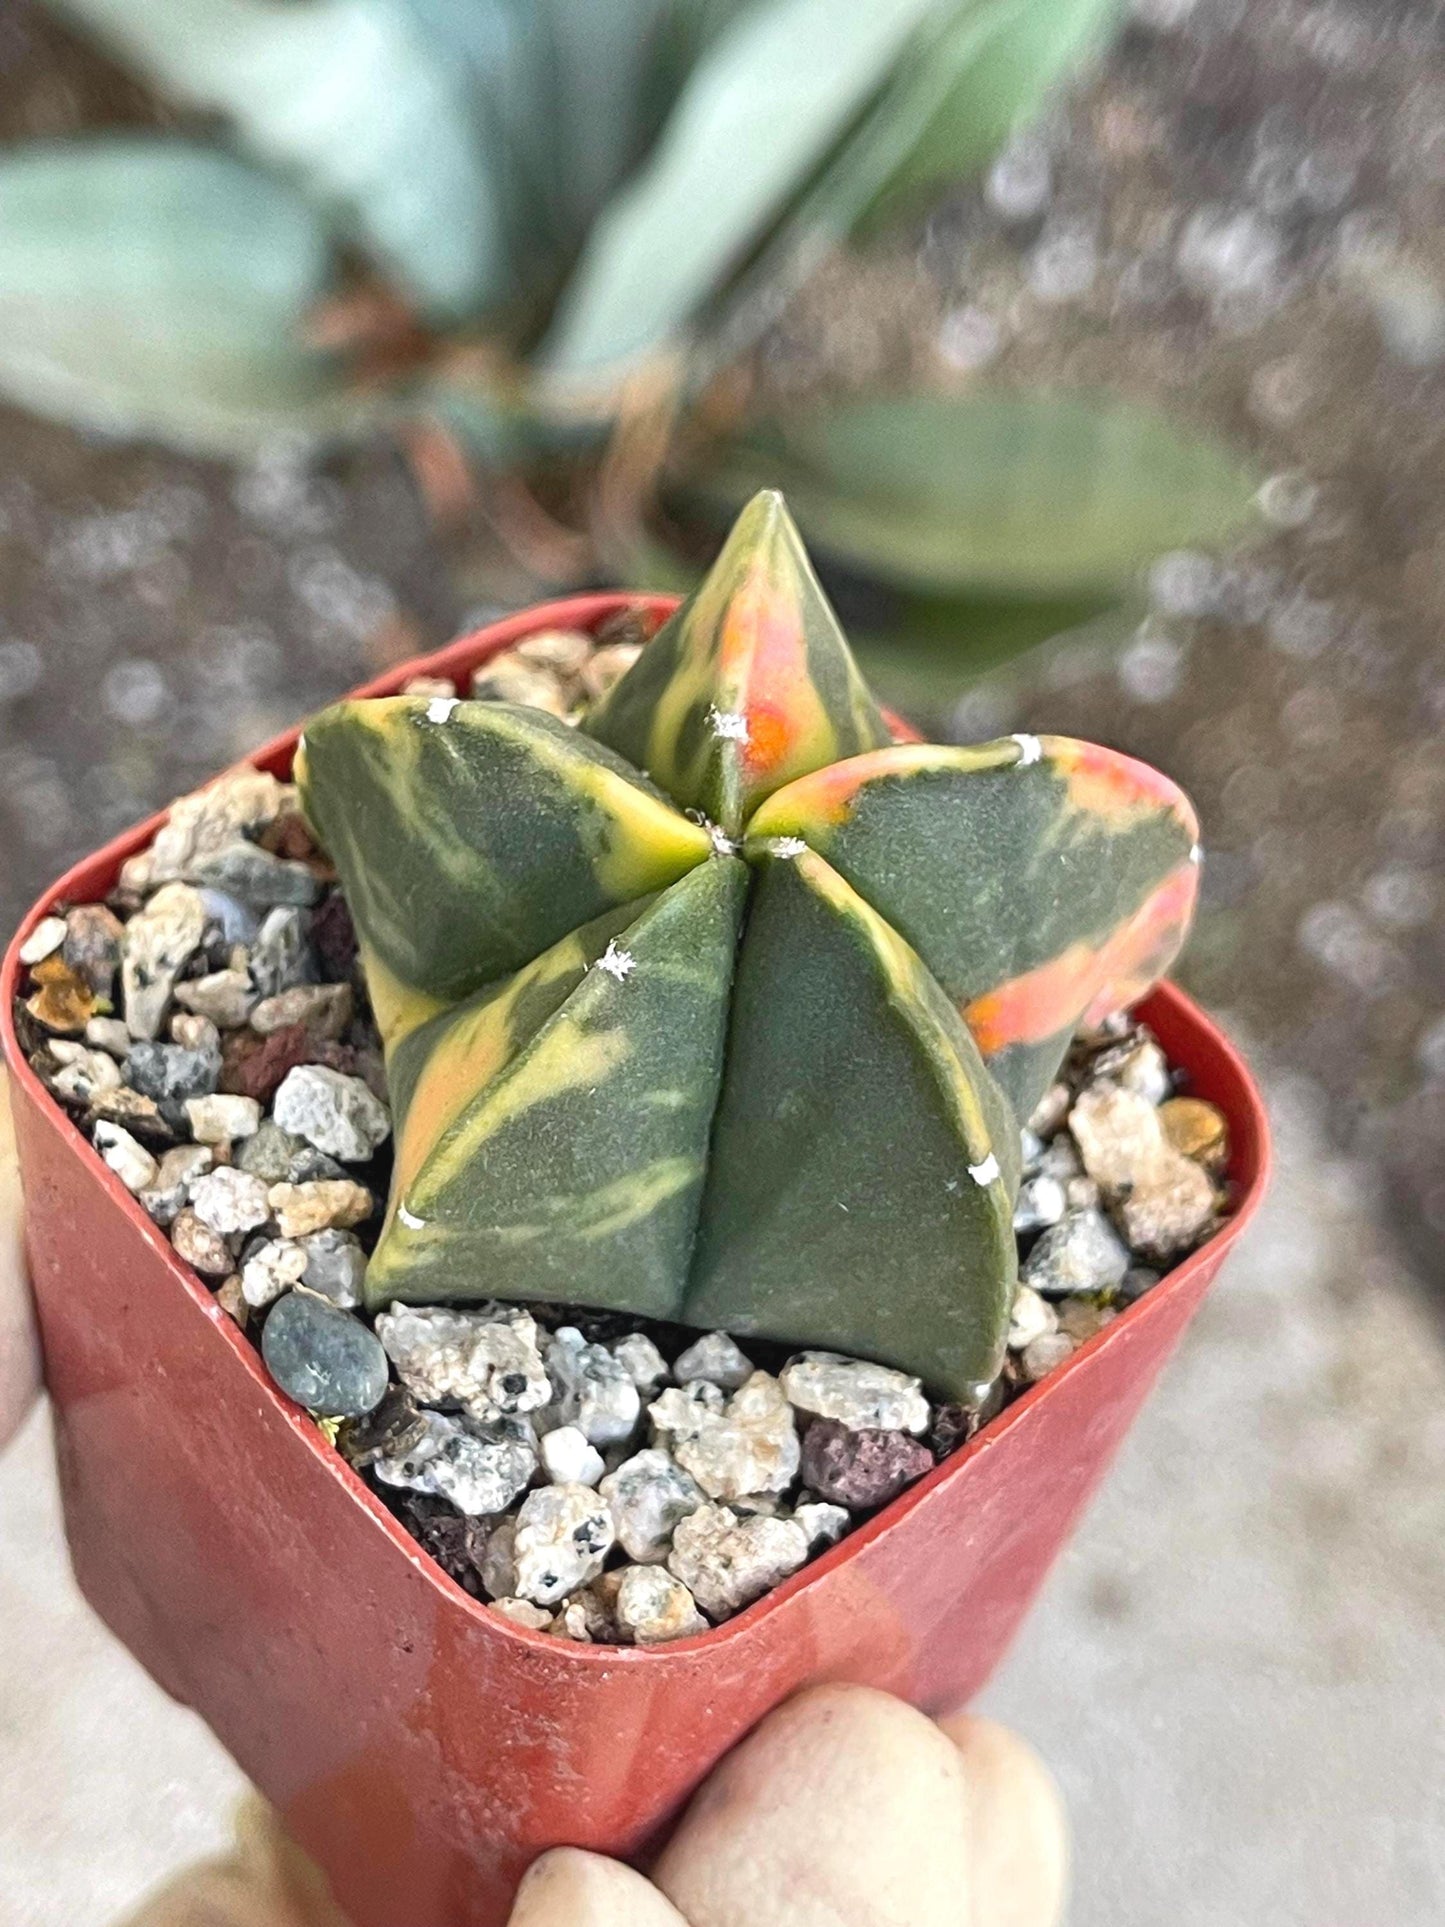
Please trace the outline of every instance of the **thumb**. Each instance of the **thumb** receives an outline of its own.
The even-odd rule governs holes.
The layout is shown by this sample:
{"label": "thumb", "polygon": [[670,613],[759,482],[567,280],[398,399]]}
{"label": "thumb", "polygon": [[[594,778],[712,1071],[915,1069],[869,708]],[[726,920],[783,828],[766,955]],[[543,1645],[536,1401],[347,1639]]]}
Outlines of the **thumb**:
{"label": "thumb", "polygon": [[969,1858],[974,1882],[973,1927],[1057,1927],[1063,1918],[1068,1882],[1069,1842],[1067,1820],[1061,1795],[1048,1769],[1027,1742],[1007,1728],[989,1719],[960,1715],[939,1722],[962,1756],[968,1793]]}
{"label": "thumb", "polygon": [[681,1914],[642,1876],[620,1863],[576,1848],[558,1848],[543,1855],[529,1870],[518,1893],[507,1927],[689,1927]]}

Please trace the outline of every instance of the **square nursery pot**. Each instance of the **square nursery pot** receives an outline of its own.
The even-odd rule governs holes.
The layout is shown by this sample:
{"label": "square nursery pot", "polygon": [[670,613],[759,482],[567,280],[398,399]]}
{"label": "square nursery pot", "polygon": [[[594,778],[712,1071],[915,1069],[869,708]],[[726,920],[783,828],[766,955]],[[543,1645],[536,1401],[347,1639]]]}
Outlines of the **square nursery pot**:
{"label": "square nursery pot", "polygon": [[[805,1682],[864,1681],[938,1712],[964,1703],[988,1679],[1163,1364],[1261,1197],[1268,1159],[1266,1120],[1251,1076],[1218,1030],[1178,989],[1158,989],[1141,1008],[1168,1055],[1229,1121],[1235,1210],[1214,1236],[1133,1306],[895,1502],[741,1615],[707,1634],[654,1650],[589,1647],[531,1632],[488,1612],[441,1571],[269,1379],[251,1345],[44,1089],[21,1053],[11,1015],[20,968],[13,944],[3,969],[3,1030],[28,1209],[28,1241],[58,1436],[68,1538],[79,1585],[100,1616],[169,1692],[201,1714],[328,1874],[339,1903],[360,1927],[501,1927],[518,1878],[539,1850],[564,1842],[639,1859],[713,1764],[764,1714]],[[376,681],[360,694],[390,694],[417,671],[460,676],[532,631],[561,625],[592,630],[624,608],[661,620],[673,602],[611,595],[559,602],[500,623]],[[72,869],[26,919],[21,938],[54,902],[103,898],[126,857],[149,842],[156,818]],[[282,777],[289,772],[295,732],[253,759]]]}

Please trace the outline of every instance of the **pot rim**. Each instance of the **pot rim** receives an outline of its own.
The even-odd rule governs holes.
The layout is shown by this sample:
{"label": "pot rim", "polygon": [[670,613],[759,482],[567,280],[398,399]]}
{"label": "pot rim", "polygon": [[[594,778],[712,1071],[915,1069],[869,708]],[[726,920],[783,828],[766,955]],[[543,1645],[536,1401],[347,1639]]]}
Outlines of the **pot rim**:
{"label": "pot rim", "polygon": [[[169,814],[168,805],[73,864],[24,914],[0,962],[0,1050],[13,1080],[90,1164],[92,1176],[135,1224],[175,1282],[217,1328],[277,1420],[298,1433],[352,1500],[433,1585],[468,1608],[496,1635],[540,1647],[579,1666],[659,1666],[742,1634],[807,1587],[821,1582],[881,1535],[901,1525],[974,1458],[987,1451],[1086,1359],[1105,1346],[1126,1343],[1195,1265],[1226,1251],[1253,1217],[1268,1185],[1272,1159],[1268,1122],[1261,1095],[1241,1055],[1206,1014],[1172,983],[1162,982],[1136,1007],[1147,1022],[1211,1052],[1230,1127],[1233,1164],[1244,1167],[1233,1209],[1207,1241],[1161,1276],[1160,1282],[887,1505],[746,1608],[705,1633],[653,1647],[579,1643],[527,1628],[493,1611],[444,1571],[328,1441],[304,1408],[291,1401],[271,1379],[255,1346],[118,1178],[67,1111],[46,1089],[21,1048],[13,1015],[22,971],[19,950],[37,924],[60,904],[94,900],[97,870],[113,881],[123,860],[149,845]],[[679,604],[677,596],[614,591],[563,598],[530,607],[381,673],[347,694],[348,699],[395,694],[412,675],[464,673],[530,634],[556,626],[593,630],[610,615],[638,610],[661,621]],[[227,767],[268,769],[287,776],[304,721]]]}

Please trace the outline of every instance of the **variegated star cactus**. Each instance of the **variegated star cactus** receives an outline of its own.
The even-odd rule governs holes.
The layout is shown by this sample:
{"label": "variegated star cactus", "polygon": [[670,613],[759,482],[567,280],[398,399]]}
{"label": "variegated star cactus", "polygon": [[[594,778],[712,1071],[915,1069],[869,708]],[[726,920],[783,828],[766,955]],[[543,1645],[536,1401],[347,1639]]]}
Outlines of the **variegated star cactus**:
{"label": "variegated star cactus", "polygon": [[968,749],[898,743],[862,680],[779,496],[762,494],[743,512],[709,577],[577,729],[520,705],[404,697],[340,703],[308,728],[297,770],[305,806],[346,887],[387,1055],[398,1134],[393,1196],[366,1285],[372,1302],[502,1299],[587,1305],[840,1350],[913,1370],[934,1390],[971,1401],[998,1371],[1014,1282],[1019,1126],[1051,1079],[1076,1027],[1141,994],[1179,948],[1196,892],[1195,820],[1186,798],[1158,773],[1123,756],[1069,739],[1020,736]]}

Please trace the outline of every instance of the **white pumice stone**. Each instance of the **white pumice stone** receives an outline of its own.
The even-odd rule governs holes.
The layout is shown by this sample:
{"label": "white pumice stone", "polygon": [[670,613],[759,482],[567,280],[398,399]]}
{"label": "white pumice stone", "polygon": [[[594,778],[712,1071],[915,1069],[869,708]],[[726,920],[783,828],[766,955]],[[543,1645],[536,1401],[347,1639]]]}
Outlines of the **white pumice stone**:
{"label": "white pumice stone", "polygon": [[307,1256],[302,1246],[293,1240],[267,1240],[244,1263],[241,1270],[241,1290],[246,1303],[254,1308],[265,1308],[302,1280]]}
{"label": "white pumice stone", "polygon": [[50,1080],[51,1088],[58,1094],[81,1103],[87,1102],[99,1091],[118,1089],[122,1081],[120,1068],[115,1059],[103,1051],[62,1039],[54,1039],[50,1046],[52,1054],[63,1066]]}
{"label": "white pumice stone", "polygon": [[777,1379],[759,1370],[732,1396],[723,1412],[705,1416],[693,1437],[679,1438],[674,1449],[677,1460],[715,1500],[739,1499],[753,1494],[782,1493],[797,1475],[802,1452],[792,1407]]}
{"label": "white pumice stone", "polygon": [[295,790],[266,773],[244,765],[223,775],[209,785],[174,802],[148,853],[151,882],[193,876],[197,863],[225,847],[245,833],[261,831],[295,803]]}
{"label": "white pumice stone", "polygon": [[1028,1236],[1058,1222],[1064,1215],[1068,1202],[1065,1185],[1058,1179],[1043,1172],[1025,1180],[1020,1187],[1013,1215],[1013,1230],[1017,1236]]}
{"label": "white pumice stone", "polygon": [[197,1176],[191,1183],[189,1202],[197,1217],[223,1238],[257,1229],[266,1223],[270,1216],[267,1187],[263,1181],[232,1166],[226,1165]]}
{"label": "white pumice stone", "polygon": [[175,1001],[188,1012],[208,1018],[222,1030],[239,1028],[244,1025],[257,1000],[257,994],[247,970],[228,968],[176,984]]}
{"label": "white pumice stone", "polygon": [[585,1602],[578,1596],[562,1602],[553,1619],[550,1630],[555,1637],[569,1639],[579,1643],[590,1644],[593,1640],[589,1615]]}
{"label": "white pumice stone", "polygon": [[791,1516],[807,1535],[810,1555],[841,1540],[850,1528],[852,1521],[850,1512],[842,1505],[821,1501],[809,1501],[796,1505]]}
{"label": "white pumice stone", "polygon": [[389,1311],[378,1315],[374,1326],[403,1383],[424,1403],[458,1403],[481,1418],[496,1413],[524,1413],[538,1410],[550,1400],[551,1388],[538,1346],[538,1329],[530,1314],[518,1307],[494,1305],[465,1310],[442,1307],[414,1307],[394,1302]]}
{"label": "white pumice stone", "polygon": [[133,1039],[158,1039],[179,973],[202,941],[207,919],[199,892],[183,882],[166,883],[124,926],[121,943],[125,1021]]}
{"label": "white pumice stone", "polygon": [[1064,1123],[1072,1101],[1072,1095],[1066,1082],[1056,1081],[1044,1094],[1027,1122],[1027,1130],[1038,1139],[1049,1140]]}
{"label": "white pumice stone", "polygon": [[514,1553],[518,1592],[538,1605],[555,1605],[598,1575],[616,1537],[608,1504],[587,1486],[562,1484],[542,1487],[529,1493],[517,1514]]}
{"label": "white pumice stone", "polygon": [[1008,1349],[1021,1352],[1036,1339],[1055,1331],[1059,1325],[1055,1309],[1031,1287],[1021,1284],[1016,1291],[1007,1338]]}
{"label": "white pumice stone", "polygon": [[155,1179],[139,1195],[139,1200],[153,1220],[163,1226],[169,1226],[187,1202],[193,1181],[212,1168],[214,1157],[211,1149],[204,1145],[179,1145],[168,1150],[161,1156]]}
{"label": "white pumice stone", "polygon": [[366,1162],[391,1133],[390,1114],[362,1079],[315,1064],[293,1067],[277,1090],[273,1106],[274,1121],[280,1128],[301,1137],[327,1155],[343,1162]]}
{"label": "white pumice stone", "polygon": [[729,1392],[739,1389],[752,1375],[754,1365],[726,1332],[713,1332],[701,1337],[680,1354],[673,1367],[673,1373],[679,1384],[695,1381],[710,1382]]}
{"label": "white pumice stone", "polygon": [[759,1516],[740,1518],[725,1506],[708,1504],[679,1522],[666,1567],[689,1588],[700,1609],[714,1620],[723,1619],[750,1604],[807,1562],[809,1546],[805,1529],[795,1521]]}
{"label": "white pumice stone", "polygon": [[660,1565],[631,1565],[622,1571],[616,1597],[616,1616],[621,1631],[639,1645],[650,1645],[706,1632],[710,1625],[698,1610],[695,1599],[685,1584]]}
{"label": "white pumice stone", "polygon": [[1172,1095],[1172,1078],[1167,1059],[1158,1043],[1152,1037],[1136,1034],[1099,1053],[1089,1066],[1089,1084],[1105,1081],[1136,1094],[1155,1107]]}
{"label": "white pumice stone", "polygon": [[664,1451],[652,1447],[634,1455],[601,1481],[600,1492],[612,1510],[618,1541],[630,1559],[646,1565],[666,1559],[677,1522],[706,1503],[706,1495],[696,1481]]}
{"label": "white pumice stone", "polygon": [[1030,1383],[1036,1383],[1062,1364],[1077,1348],[1074,1341],[1062,1332],[1057,1331],[1036,1337],[1022,1352],[1020,1360],[1025,1379]]}
{"label": "white pumice stone", "polygon": [[504,1418],[488,1424],[459,1420],[437,1412],[426,1412],[426,1433],[408,1452],[375,1460],[373,1470],[381,1482],[440,1497],[468,1516],[490,1516],[502,1513],[529,1485],[537,1470],[537,1447],[525,1420]]}
{"label": "white pumice stone", "polygon": [[94,1142],[104,1161],[132,1194],[140,1194],[154,1183],[159,1168],[155,1159],[123,1126],[101,1120],[94,1126]]}
{"label": "white pumice stone", "polygon": [[552,1386],[553,1402],[547,1412],[546,1426],[572,1425],[580,1429],[591,1444],[600,1447],[625,1443],[633,1436],[641,1415],[641,1397],[623,1362],[601,1344],[588,1344],[576,1327],[559,1327],[546,1351],[546,1370]]}
{"label": "white pumice stone", "polygon": [[543,1433],[538,1443],[542,1465],[548,1480],[555,1484],[573,1484],[596,1487],[605,1470],[602,1456],[578,1427],[568,1425]]}
{"label": "white pumice stone", "polygon": [[851,1430],[885,1430],[922,1434],[930,1423],[930,1407],[917,1378],[885,1366],[812,1350],[789,1361],[782,1374],[782,1388],[789,1402],[800,1410],[844,1424]]}
{"label": "white pumice stone", "polygon": [[631,1333],[612,1342],[610,1349],[642,1396],[649,1397],[670,1375],[667,1363],[653,1341],[643,1333]]}
{"label": "white pumice stone", "polygon": [[694,1437],[707,1419],[723,1412],[727,1398],[720,1388],[707,1381],[696,1381],[688,1385],[667,1388],[648,1406],[648,1415],[655,1432],[675,1445],[679,1439]]}
{"label": "white pumice stone", "polygon": [[187,1100],[184,1107],[192,1134],[199,1143],[214,1145],[234,1141],[252,1135],[260,1126],[262,1114],[260,1103],[243,1095],[213,1094]]}
{"label": "white pumice stone", "polygon": [[350,984],[298,984],[258,1002],[250,1014],[250,1027],[263,1036],[301,1023],[315,1039],[333,1040],[341,1037],[351,1020],[353,1000]]}
{"label": "white pumice stone", "polygon": [[28,967],[36,965],[55,953],[64,941],[67,933],[67,927],[64,919],[57,916],[47,916],[40,921],[18,950],[19,961]]}
{"label": "white pumice stone", "polygon": [[128,1054],[132,1040],[123,1020],[115,1017],[93,1017],[87,1022],[84,1034],[86,1044],[96,1049],[103,1050],[113,1058],[122,1059]]}
{"label": "white pumice stone", "polygon": [[514,1556],[515,1520],[505,1518],[488,1535],[480,1566],[480,1577],[484,1589],[491,1598],[499,1600],[516,1594],[516,1576]]}
{"label": "white pumice stone", "polygon": [[548,1631],[552,1624],[552,1614],[538,1607],[528,1600],[517,1597],[503,1597],[492,1600],[486,1609],[516,1624],[538,1631]]}

